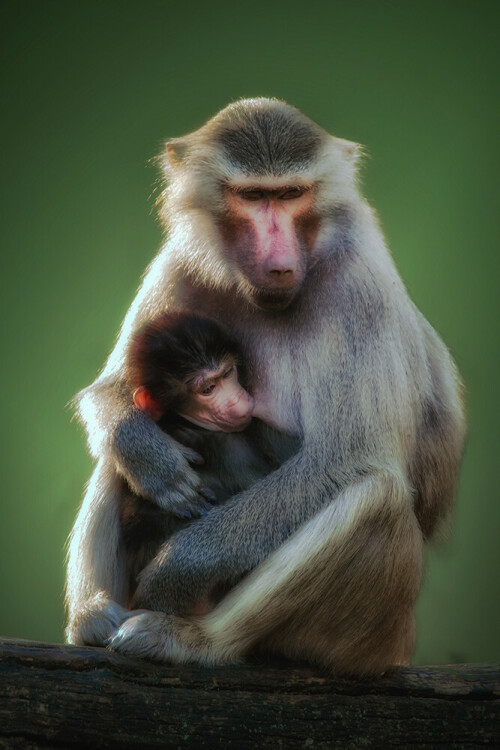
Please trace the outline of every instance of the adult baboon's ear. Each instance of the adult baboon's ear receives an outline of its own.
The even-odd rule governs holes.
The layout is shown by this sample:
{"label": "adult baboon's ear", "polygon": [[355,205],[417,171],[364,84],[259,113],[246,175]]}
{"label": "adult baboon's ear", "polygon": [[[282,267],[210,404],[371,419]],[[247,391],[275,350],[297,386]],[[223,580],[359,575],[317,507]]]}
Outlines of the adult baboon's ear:
{"label": "adult baboon's ear", "polygon": [[336,138],[337,143],[341,148],[345,158],[348,161],[355,161],[361,156],[362,152],[362,146],[358,143],[338,138]]}
{"label": "adult baboon's ear", "polygon": [[166,147],[167,158],[171,166],[177,166],[181,164],[188,152],[188,141],[184,138],[178,138],[167,142]]}

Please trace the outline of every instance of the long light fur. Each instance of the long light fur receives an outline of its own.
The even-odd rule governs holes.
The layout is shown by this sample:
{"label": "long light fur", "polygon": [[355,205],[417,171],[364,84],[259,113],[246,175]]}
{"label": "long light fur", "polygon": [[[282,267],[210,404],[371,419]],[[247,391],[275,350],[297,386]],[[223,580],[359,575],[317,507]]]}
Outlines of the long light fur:
{"label": "long light fur", "polygon": [[[217,133],[263,111],[297,121],[297,127],[308,128],[306,117],[277,100],[255,99],[232,104],[194,134],[172,142],[163,162],[166,180],[161,211],[169,235],[161,252],[150,266],[100,378],[79,396],[80,416],[87,425],[92,452],[109,457],[99,467],[72,536],[68,576],[69,632],[81,632],[77,623],[95,595],[123,604],[113,516],[114,471],[127,476],[154,499],[166,482],[182,482],[186,495],[197,489],[195,479],[185,480],[187,465],[169,442],[168,447],[149,424],[137,425],[125,401],[120,376],[128,340],[140,323],[165,309],[199,309],[229,327],[241,341],[248,359],[254,393],[267,405],[277,451],[283,449],[282,466],[175,537],[141,577],[140,596],[154,612],[142,612],[122,622],[110,642],[119,651],[162,659],[210,664],[237,661],[250,652],[264,650],[323,664],[339,672],[374,673],[411,660],[415,637],[413,609],[422,576],[424,543],[450,524],[465,433],[460,378],[445,345],[410,300],[387,249],[376,216],[358,193],[356,170],[359,147],[328,135],[311,122],[310,129],[319,144],[315,160],[306,161],[289,174],[268,172],[254,176],[236,166],[215,142]],[[294,305],[276,315],[252,307],[236,258],[223,249],[216,223],[224,213],[220,184],[266,185],[314,184],[321,226],[312,249],[307,277]],[[202,618],[179,617],[184,597],[201,595],[222,570],[230,569],[239,582],[211,613]],[[143,472],[130,470],[141,443],[149,446]],[[101,526],[112,541],[100,558]],[[295,437],[300,448],[286,449],[286,435]]]}

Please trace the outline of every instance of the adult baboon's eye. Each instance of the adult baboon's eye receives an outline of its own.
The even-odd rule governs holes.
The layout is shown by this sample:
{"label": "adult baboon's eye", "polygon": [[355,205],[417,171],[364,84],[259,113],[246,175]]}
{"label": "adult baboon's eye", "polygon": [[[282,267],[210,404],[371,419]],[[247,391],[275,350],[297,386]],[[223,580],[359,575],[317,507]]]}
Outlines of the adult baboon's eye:
{"label": "adult baboon's eye", "polygon": [[265,196],[264,192],[256,189],[257,190],[244,190],[239,193],[241,197],[245,200],[252,201],[256,201],[263,200]]}
{"label": "adult baboon's eye", "polygon": [[298,187],[289,188],[279,195],[280,200],[289,200],[301,197],[304,192],[304,188]]}

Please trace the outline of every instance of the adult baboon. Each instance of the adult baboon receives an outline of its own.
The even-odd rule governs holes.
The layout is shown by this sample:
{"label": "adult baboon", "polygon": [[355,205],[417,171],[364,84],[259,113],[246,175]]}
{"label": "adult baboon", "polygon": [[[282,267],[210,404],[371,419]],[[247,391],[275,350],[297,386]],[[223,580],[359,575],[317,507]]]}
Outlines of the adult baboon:
{"label": "adult baboon", "polygon": [[[91,449],[100,461],[73,534],[68,577],[69,641],[101,642],[124,618],[120,558],[115,531],[114,501],[124,477],[132,489],[168,509],[181,498],[197,506],[199,481],[180,447],[129,402],[122,385],[122,369],[128,338],[142,323],[162,311],[184,308],[202,312],[227,326],[243,345],[249,361],[251,391],[266,408],[275,427],[274,448],[289,456],[280,468],[172,537],[143,574],[133,605],[157,611],[134,615],[122,623],[110,644],[117,650],[161,659],[220,664],[257,647],[329,665],[337,671],[368,673],[410,660],[414,645],[414,604],[420,585],[424,543],[452,511],[465,429],[456,370],[444,344],[410,301],[390,257],[373,213],[356,188],[357,145],[332,137],[297,110],[277,100],[253,99],[231,104],[193,134],[167,143],[164,164],[167,183],[161,211],[169,234],[165,245],[150,267],[101,377],[80,395],[80,415],[88,429]],[[199,618],[185,617],[215,586],[242,579],[210,614]]]}

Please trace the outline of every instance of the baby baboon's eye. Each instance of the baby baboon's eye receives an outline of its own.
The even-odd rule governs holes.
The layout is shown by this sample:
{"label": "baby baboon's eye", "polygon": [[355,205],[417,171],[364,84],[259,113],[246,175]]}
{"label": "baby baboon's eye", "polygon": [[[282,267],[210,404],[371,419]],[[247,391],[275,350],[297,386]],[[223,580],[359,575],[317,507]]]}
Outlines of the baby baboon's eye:
{"label": "baby baboon's eye", "polygon": [[212,394],[216,387],[215,383],[213,383],[206,386],[200,391],[201,395],[206,396]]}

